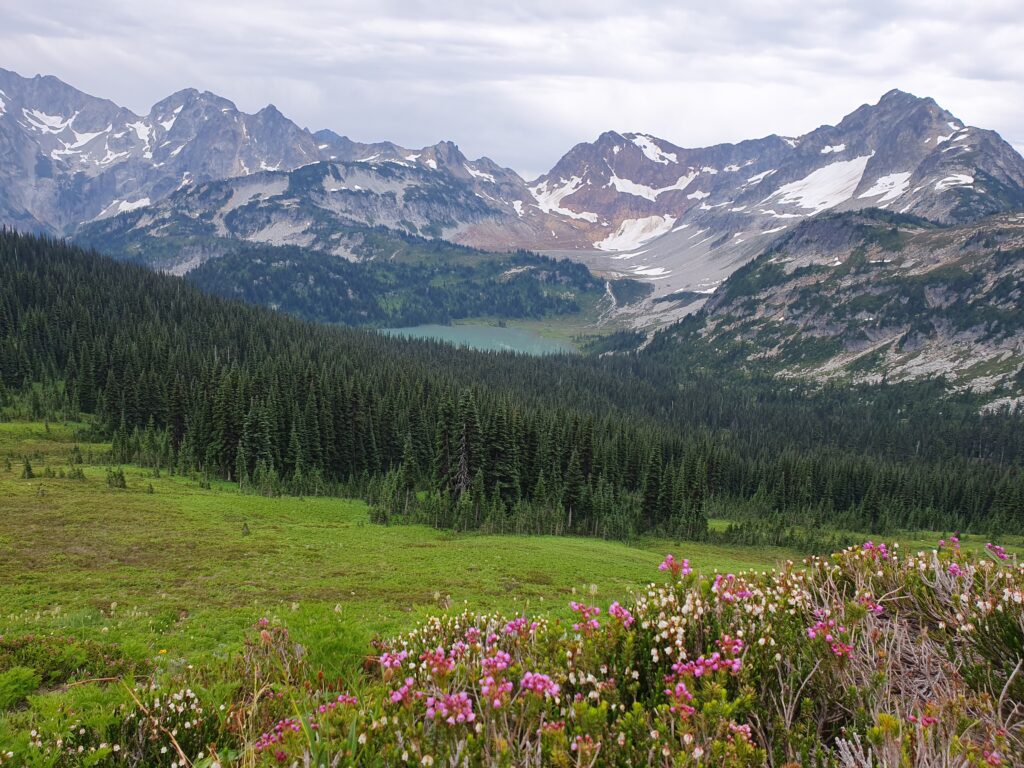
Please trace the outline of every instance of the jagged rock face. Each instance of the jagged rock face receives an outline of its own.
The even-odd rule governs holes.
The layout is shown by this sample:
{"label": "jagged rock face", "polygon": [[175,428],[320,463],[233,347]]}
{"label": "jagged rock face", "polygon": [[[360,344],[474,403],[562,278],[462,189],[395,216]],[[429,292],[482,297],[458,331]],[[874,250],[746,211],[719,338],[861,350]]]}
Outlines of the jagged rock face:
{"label": "jagged rock face", "polygon": [[[531,182],[486,158],[470,161],[450,141],[413,151],[388,142],[363,145],[328,130],[309,133],[270,106],[251,116],[214,94],[184,90],[160,102],[144,117],[78,91],[51,77],[23,78],[0,69],[0,220],[21,227],[65,234],[108,232],[154,237],[203,221],[218,236],[303,244],[344,254],[351,226],[388,226],[410,233],[491,249],[526,248],[572,254],[600,272],[651,281],[655,299],[678,293],[683,299],[633,308],[637,325],[668,321],[696,310],[721,282],[798,223],[824,212],[878,207],[954,224],[1024,207],[1024,159],[995,133],[966,126],[931,100],[892,90],[875,105],[862,106],[834,126],[824,126],[796,139],[777,136],[690,150],[648,135],[608,133],[571,149],[550,172]],[[132,214],[128,221],[96,225],[119,214]]]}
{"label": "jagged rock face", "polygon": [[860,107],[835,126],[824,126],[797,138],[773,137],[700,149],[685,149],[648,135],[605,133],[595,142],[576,146],[546,175],[529,185],[540,206],[574,221],[583,242],[616,253],[604,259],[590,255],[588,264],[655,281],[658,296],[680,291],[704,295],[796,223],[823,212],[876,207],[924,216],[943,223],[959,223],[1024,206],[1024,159],[995,133],[968,127],[930,100],[893,90],[874,105]]}
{"label": "jagged rock face", "polygon": [[82,223],[139,208],[163,198],[185,185],[240,175],[266,168],[291,168],[320,159],[313,138],[270,106],[253,116],[239,112],[232,103],[213,94],[184,89],[155,105],[147,116],[139,116],[108,101],[88,96],[52,77],[23,78],[0,69],[0,98],[4,103],[0,120],[0,177],[3,181],[3,206],[11,221],[33,222],[35,228],[62,234],[73,233]]}
{"label": "jagged rock face", "polygon": [[[943,375],[960,386],[992,391],[1003,385],[1019,389],[1024,363],[1024,315],[1019,311],[1024,299],[1024,214],[1003,214],[977,222],[939,227],[923,219],[867,210],[817,217],[794,228],[768,251],[731,277],[707,302],[699,316],[697,335],[711,348],[735,348],[739,357],[776,367],[784,375],[876,381]],[[659,342],[672,350],[675,330],[662,332]]]}

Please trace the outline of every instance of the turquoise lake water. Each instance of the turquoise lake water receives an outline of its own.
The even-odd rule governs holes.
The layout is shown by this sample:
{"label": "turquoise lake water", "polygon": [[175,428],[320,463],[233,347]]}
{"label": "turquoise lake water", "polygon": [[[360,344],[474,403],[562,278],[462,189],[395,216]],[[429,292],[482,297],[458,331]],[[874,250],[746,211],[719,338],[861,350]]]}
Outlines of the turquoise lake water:
{"label": "turquoise lake water", "polygon": [[573,346],[565,342],[546,338],[532,331],[520,328],[488,325],[442,325],[430,324],[404,328],[384,329],[380,331],[389,335],[425,339],[431,339],[480,350],[497,351],[512,351],[534,355],[541,355],[576,351]]}

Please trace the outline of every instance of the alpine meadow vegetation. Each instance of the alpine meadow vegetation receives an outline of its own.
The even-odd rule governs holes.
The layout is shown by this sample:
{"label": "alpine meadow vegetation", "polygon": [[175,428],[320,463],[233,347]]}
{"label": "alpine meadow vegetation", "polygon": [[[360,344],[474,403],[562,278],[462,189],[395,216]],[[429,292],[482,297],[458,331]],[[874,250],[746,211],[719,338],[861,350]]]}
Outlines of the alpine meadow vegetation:
{"label": "alpine meadow vegetation", "polygon": [[[82,682],[103,685],[119,704],[90,719],[71,707],[31,710],[20,718],[24,731],[5,752],[4,765],[319,766],[726,766],[1013,766],[1024,760],[1024,660],[1024,568],[997,544],[969,554],[954,536],[930,550],[903,554],[899,545],[869,543],[765,571],[701,574],[670,555],[662,562],[661,579],[607,606],[573,600],[571,619],[466,611],[435,614],[410,631],[377,642],[360,670],[334,678],[317,669],[283,623],[260,617],[245,634],[240,650],[206,666],[168,664],[159,653],[150,668],[130,669],[117,659],[103,659],[121,675]],[[51,658],[38,647],[54,640],[3,638],[0,660]],[[20,665],[2,676],[4,693],[16,687]],[[104,652],[100,646],[80,646],[83,664]]]}

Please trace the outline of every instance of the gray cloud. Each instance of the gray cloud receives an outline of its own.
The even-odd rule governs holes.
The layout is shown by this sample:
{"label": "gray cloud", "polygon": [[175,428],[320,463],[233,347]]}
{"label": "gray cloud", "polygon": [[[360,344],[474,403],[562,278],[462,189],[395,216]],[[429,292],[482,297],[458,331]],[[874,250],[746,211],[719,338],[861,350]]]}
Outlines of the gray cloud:
{"label": "gray cloud", "polygon": [[295,121],[312,128],[328,127],[363,141],[387,139],[412,147],[452,138],[472,157],[485,154],[530,176],[546,170],[572,145],[608,129],[647,131],[682,145],[697,146],[776,133],[798,134],[833,121],[894,87],[930,96],[968,122],[1000,131],[1011,143],[1024,148],[1024,13],[1018,0],[864,0],[857,2],[786,0],[719,0],[715,2],[638,0],[628,3],[593,0],[462,1],[248,0],[245,4],[194,0],[138,2],[94,0],[86,11],[74,0],[0,0],[5,23],[0,28],[1,65],[25,74],[46,73],[141,112],[171,92],[187,86],[216,91],[251,112],[271,101]]}

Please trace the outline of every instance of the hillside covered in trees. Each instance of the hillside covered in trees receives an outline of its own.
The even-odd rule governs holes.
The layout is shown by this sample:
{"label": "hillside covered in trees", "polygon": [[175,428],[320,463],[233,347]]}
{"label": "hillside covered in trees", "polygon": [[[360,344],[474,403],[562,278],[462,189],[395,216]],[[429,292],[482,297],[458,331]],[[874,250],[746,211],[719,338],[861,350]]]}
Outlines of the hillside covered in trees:
{"label": "hillside covered in trees", "polygon": [[899,386],[814,389],[753,378],[727,377],[646,355],[537,358],[456,350],[439,344],[388,339],[372,333],[307,323],[257,307],[204,294],[189,282],[107,259],[65,244],[6,232],[0,235],[0,406],[7,415],[69,420],[88,413],[95,432],[110,436],[113,462],[134,462],[198,476],[227,478],[259,493],[357,493],[373,500],[377,521],[419,520],[441,527],[623,537],[654,531],[696,539],[707,535],[707,517],[727,517],[736,523],[728,535],[740,541],[778,541],[796,526],[880,531],[900,527],[1022,532],[1024,435],[1020,414],[982,414],[970,395],[948,396],[939,382]]}

